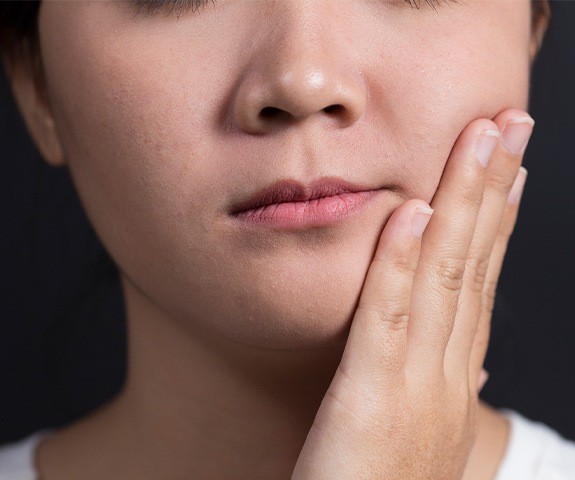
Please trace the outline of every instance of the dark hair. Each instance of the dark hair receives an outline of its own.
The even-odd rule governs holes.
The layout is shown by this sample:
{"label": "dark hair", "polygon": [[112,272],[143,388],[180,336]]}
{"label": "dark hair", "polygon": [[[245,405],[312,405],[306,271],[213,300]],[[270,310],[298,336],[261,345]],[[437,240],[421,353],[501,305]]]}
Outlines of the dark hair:
{"label": "dark hair", "polygon": [[[39,53],[37,21],[41,0],[22,0],[0,1],[0,52],[6,55],[9,59],[13,60],[22,56],[35,55]],[[551,11],[550,6],[550,0],[532,0],[533,7],[532,12],[533,25],[542,17],[549,19]]]}
{"label": "dark hair", "polygon": [[13,60],[19,57],[31,54],[37,54],[39,50],[37,21],[41,1],[37,0],[31,1],[26,0],[22,1],[0,1],[0,53],[5,54],[9,59]]}

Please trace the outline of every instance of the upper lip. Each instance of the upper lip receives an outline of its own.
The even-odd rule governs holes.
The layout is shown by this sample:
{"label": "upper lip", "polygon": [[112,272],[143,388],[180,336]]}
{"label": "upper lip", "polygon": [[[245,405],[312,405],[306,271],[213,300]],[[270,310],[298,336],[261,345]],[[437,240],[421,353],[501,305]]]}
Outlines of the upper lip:
{"label": "upper lip", "polygon": [[354,184],[336,177],[323,177],[306,185],[294,179],[285,179],[277,181],[270,185],[258,191],[246,199],[235,204],[232,208],[231,213],[236,214],[243,211],[252,210],[274,204],[289,202],[301,202],[326,197],[348,193],[378,190],[380,187],[367,186]]}

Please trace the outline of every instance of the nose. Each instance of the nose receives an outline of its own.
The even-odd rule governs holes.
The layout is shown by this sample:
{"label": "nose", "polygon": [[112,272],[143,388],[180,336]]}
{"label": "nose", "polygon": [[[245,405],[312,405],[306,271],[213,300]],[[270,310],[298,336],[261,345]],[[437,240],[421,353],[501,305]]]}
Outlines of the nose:
{"label": "nose", "polygon": [[276,129],[314,119],[319,122],[324,122],[336,128],[345,128],[354,124],[362,115],[365,109],[367,95],[364,83],[358,68],[353,66],[353,52],[334,35],[334,29],[324,24],[328,14],[314,15],[301,9],[283,17],[281,34],[276,31],[260,38],[262,46],[255,51],[249,67],[245,70],[235,95],[233,106],[233,117],[236,124],[243,131],[253,134],[262,134]]}

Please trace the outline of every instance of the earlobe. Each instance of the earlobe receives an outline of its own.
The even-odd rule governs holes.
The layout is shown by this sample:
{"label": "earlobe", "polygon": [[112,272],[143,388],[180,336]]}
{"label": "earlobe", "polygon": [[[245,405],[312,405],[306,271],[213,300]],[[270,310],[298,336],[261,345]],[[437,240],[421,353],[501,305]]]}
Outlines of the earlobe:
{"label": "earlobe", "polygon": [[10,79],[13,94],[29,133],[43,158],[49,164],[55,167],[65,166],[65,161],[53,116],[46,96],[43,92],[43,83],[35,73],[32,66],[19,64],[10,64],[6,70]]}

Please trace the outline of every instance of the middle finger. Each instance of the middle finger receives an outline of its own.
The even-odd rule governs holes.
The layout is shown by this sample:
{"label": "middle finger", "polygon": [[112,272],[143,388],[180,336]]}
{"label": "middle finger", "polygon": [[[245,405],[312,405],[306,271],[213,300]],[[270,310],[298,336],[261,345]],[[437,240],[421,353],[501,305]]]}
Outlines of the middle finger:
{"label": "middle finger", "polygon": [[443,373],[445,350],[453,327],[466,264],[479,210],[482,202],[486,178],[486,166],[500,138],[498,126],[490,120],[480,119],[474,121],[465,128],[457,140],[449,157],[437,191],[431,204],[435,212],[423,238],[418,268],[413,284],[410,325],[408,331],[407,368],[421,374]]}

